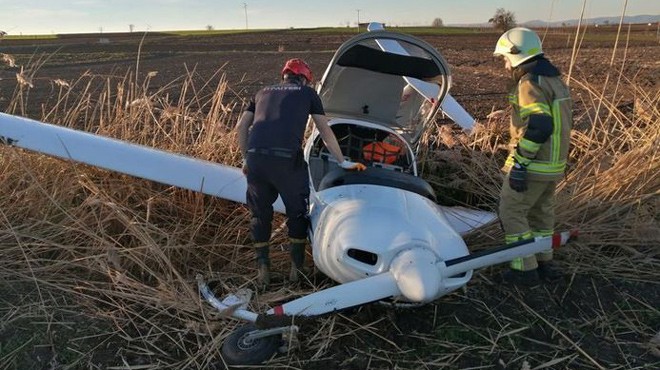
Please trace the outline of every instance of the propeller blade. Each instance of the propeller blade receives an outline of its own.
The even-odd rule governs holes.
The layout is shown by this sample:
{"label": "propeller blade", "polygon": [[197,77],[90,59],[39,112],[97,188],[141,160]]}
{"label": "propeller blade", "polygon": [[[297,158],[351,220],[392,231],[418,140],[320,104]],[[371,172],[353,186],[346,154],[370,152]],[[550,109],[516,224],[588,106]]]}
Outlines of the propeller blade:
{"label": "propeller blade", "polygon": [[534,254],[552,249],[557,249],[565,244],[569,241],[577,236],[577,231],[573,230],[554,234],[551,236],[528,239],[475,253],[462,257],[439,262],[445,266],[439,266],[442,272],[442,276],[446,278],[477,269],[493,265],[510,261],[516,258]]}
{"label": "propeller blade", "polygon": [[287,316],[315,316],[364,304],[395,296],[400,295],[396,280],[391,272],[385,273],[366,278],[353,281],[322,290],[275,307],[267,311],[266,315]]}
{"label": "propeller blade", "polygon": [[[78,162],[133,176],[202,193],[237,202],[244,203],[247,186],[245,178],[241,170],[237,168],[164,151],[115,139],[11,115],[0,113],[0,141],[3,143],[67,160]],[[278,212],[284,213],[284,206],[280,198],[273,207]]]}

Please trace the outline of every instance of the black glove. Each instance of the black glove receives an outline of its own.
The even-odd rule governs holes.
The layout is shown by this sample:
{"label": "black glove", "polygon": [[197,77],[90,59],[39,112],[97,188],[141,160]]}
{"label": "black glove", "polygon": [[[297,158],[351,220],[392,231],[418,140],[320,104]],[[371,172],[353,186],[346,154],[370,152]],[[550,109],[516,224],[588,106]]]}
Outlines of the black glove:
{"label": "black glove", "polygon": [[526,167],[522,165],[516,161],[514,161],[514,164],[511,169],[509,173],[509,184],[511,188],[517,192],[524,192],[528,189],[527,180],[527,172]]}

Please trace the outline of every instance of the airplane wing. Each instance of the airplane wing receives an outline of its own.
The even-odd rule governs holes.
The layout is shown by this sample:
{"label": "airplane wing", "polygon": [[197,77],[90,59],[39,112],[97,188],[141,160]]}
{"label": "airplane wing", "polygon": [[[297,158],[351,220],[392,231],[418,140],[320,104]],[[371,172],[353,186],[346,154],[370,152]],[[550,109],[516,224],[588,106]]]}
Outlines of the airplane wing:
{"label": "airplane wing", "polygon": [[[0,142],[9,145],[118,172],[129,175],[206,194],[237,202],[244,203],[247,186],[245,177],[242,173],[241,169],[135,144],[20,117],[0,113]],[[273,207],[278,212],[284,213],[284,206],[280,198]]]}
{"label": "airplane wing", "polygon": [[452,228],[461,235],[464,235],[497,219],[497,215],[495,213],[486,211],[471,209],[463,207],[456,207],[438,206],[447,218]]}
{"label": "airplane wing", "polygon": [[[441,103],[441,107],[442,111],[465,130],[470,130],[474,127],[475,119],[448,93]],[[428,100],[434,103],[439,93],[439,86],[433,83],[429,83],[415,78],[408,77],[404,77],[405,81]],[[384,51],[396,54],[405,55],[410,55],[396,40],[380,39],[376,41],[380,48]],[[368,25],[368,31],[380,31],[385,29],[381,23],[373,22]]]}

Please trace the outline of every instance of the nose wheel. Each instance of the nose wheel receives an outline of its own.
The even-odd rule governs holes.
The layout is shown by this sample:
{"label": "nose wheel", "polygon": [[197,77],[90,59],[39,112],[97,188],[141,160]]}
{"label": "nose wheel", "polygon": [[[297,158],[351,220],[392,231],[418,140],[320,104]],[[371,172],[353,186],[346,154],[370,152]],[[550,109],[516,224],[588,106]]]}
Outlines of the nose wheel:
{"label": "nose wheel", "polygon": [[221,349],[221,353],[224,360],[228,365],[251,365],[260,364],[271,358],[277,352],[282,343],[282,330],[258,330],[254,324],[250,323],[241,327],[235,331],[225,340]]}

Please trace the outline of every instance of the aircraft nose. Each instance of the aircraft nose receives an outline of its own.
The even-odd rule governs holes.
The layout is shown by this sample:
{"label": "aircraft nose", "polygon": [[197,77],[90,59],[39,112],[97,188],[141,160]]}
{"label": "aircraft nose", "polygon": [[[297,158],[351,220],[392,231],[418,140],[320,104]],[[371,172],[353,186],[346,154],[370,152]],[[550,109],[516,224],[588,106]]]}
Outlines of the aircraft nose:
{"label": "aircraft nose", "polygon": [[391,265],[391,271],[395,278],[398,287],[403,296],[412,302],[428,302],[436,298],[441,289],[442,281],[442,277],[436,264],[437,256],[429,250],[424,248],[412,248],[402,252],[396,256]]}

